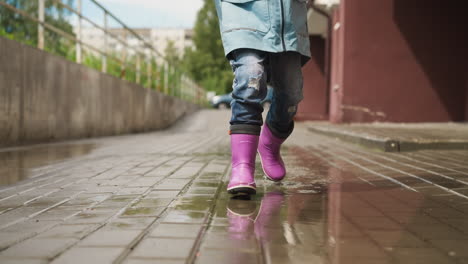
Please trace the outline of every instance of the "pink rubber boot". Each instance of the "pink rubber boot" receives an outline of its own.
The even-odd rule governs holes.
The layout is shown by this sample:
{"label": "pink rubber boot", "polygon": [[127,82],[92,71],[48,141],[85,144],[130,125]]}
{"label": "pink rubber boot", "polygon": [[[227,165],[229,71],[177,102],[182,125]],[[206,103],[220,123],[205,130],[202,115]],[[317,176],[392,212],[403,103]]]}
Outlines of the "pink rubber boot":
{"label": "pink rubber boot", "polygon": [[272,133],[268,126],[265,124],[262,129],[259,141],[258,152],[260,156],[263,170],[267,178],[275,182],[280,181],[285,177],[286,173],[285,166],[280,154],[280,148],[285,139],[279,138],[272,134]]}
{"label": "pink rubber boot", "polygon": [[227,188],[228,192],[232,194],[244,193],[247,194],[256,194],[256,185],[254,179],[255,164],[256,152],[258,145],[259,136],[247,134],[231,134],[232,169],[231,174],[230,181]]}

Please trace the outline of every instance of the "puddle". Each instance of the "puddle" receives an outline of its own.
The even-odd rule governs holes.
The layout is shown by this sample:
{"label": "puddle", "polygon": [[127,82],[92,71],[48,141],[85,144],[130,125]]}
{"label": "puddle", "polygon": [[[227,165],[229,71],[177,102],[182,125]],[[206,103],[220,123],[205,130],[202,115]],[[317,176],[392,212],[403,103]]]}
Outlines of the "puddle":
{"label": "puddle", "polygon": [[[449,205],[438,202],[436,198],[405,189],[384,179],[365,183],[360,177],[364,174],[358,170],[350,170],[337,160],[331,158],[332,164],[304,152],[294,152],[295,162],[289,164],[293,168],[283,183],[275,184],[264,180],[257,174],[257,195],[232,197],[225,192],[221,193],[214,210],[212,220],[200,248],[200,258],[196,263],[201,263],[215,257],[219,261],[225,263],[240,263],[254,259],[262,263],[338,263],[342,264],[367,263],[457,263],[461,259],[465,260],[468,237],[466,230],[466,214]],[[235,259],[230,259],[232,250],[240,252]]]}
{"label": "puddle", "polygon": [[11,150],[9,149],[4,151],[0,150],[0,186],[15,183],[33,176],[32,170],[49,165],[75,157],[85,155],[91,152],[95,148],[95,144],[54,144],[50,145],[35,146],[28,148],[20,148]]}

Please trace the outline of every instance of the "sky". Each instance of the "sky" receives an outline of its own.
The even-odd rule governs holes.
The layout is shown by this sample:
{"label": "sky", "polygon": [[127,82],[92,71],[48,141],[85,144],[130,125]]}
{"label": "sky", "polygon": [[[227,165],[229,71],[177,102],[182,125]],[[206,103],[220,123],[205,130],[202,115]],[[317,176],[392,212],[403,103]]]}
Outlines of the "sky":
{"label": "sky", "polygon": [[[130,27],[137,28],[141,27],[164,28],[192,28],[196,18],[196,14],[203,4],[203,0],[96,0],[102,5]],[[82,0],[82,9],[85,15],[97,22],[102,21],[102,12],[93,4],[88,0]],[[109,26],[115,26],[115,22],[109,21]]]}

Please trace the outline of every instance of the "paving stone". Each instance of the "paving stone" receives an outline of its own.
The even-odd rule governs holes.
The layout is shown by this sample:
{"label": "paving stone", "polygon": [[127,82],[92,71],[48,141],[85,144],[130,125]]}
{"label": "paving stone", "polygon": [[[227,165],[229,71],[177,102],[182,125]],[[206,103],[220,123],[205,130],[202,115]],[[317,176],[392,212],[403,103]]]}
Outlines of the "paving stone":
{"label": "paving stone", "polygon": [[121,217],[157,217],[164,211],[165,207],[131,207],[127,209],[122,213]]}
{"label": "paving stone", "polygon": [[195,167],[186,165],[173,173],[169,178],[172,179],[189,179],[197,175],[197,174],[201,168],[204,164],[200,164],[200,165]]}
{"label": "paving stone", "polygon": [[445,218],[441,219],[442,222],[451,226],[460,232],[465,233],[463,234],[468,235],[468,221],[465,219],[449,219]]}
{"label": "paving stone", "polygon": [[456,208],[450,208],[446,207],[444,208],[432,208],[424,210],[427,214],[432,216],[436,218],[459,218],[466,219],[468,222],[468,215],[455,209]]}
{"label": "paving stone", "polygon": [[66,225],[62,224],[54,227],[42,233],[37,236],[39,238],[73,238],[80,239],[84,237],[97,228],[100,225]]}
{"label": "paving stone", "polygon": [[135,204],[135,207],[167,207],[173,200],[173,198],[144,198]]}
{"label": "paving stone", "polygon": [[136,230],[104,230],[100,229],[102,230],[98,230],[85,238],[77,245],[82,246],[89,246],[87,247],[96,246],[122,247],[130,245],[132,241],[136,239],[141,232]]}
{"label": "paving stone", "polygon": [[85,205],[90,205],[96,203],[98,203],[106,199],[111,195],[107,194],[91,194],[83,193],[74,197],[72,200],[68,201],[64,204],[62,204],[66,206]]}
{"label": "paving stone", "polygon": [[439,225],[426,225],[412,226],[408,227],[408,229],[415,233],[420,237],[430,240],[451,239],[456,239],[461,240],[467,237],[463,234],[462,234],[455,229],[448,225],[443,225],[437,224]]}
{"label": "paving stone", "polygon": [[1,257],[0,255],[0,263],[5,264],[42,264],[49,263],[49,261],[44,259],[31,258],[17,257]]}
{"label": "paving stone", "polygon": [[403,227],[394,221],[385,217],[351,217],[352,221],[361,228],[365,230],[401,230]]}
{"label": "paving stone", "polygon": [[66,223],[71,224],[98,224],[103,222],[110,218],[113,214],[111,213],[101,212],[95,211],[97,212],[87,211],[78,214],[67,220]]}
{"label": "paving stone", "polygon": [[218,263],[233,264],[242,263],[249,264],[253,264],[260,263],[258,254],[254,253],[244,252],[240,252],[236,250],[231,250],[207,249],[201,251],[198,255],[196,259],[195,263],[200,264],[213,264]]}
{"label": "paving stone", "polygon": [[[318,247],[315,245],[301,245],[279,244],[273,244],[271,245],[267,244],[263,244],[263,250],[269,252],[268,256],[269,262],[277,264],[284,263],[328,263],[327,258],[329,257],[323,255],[324,247]],[[293,252],[301,252],[301,254],[290,254]],[[257,254],[257,259],[260,259],[260,254]],[[345,263],[350,259],[340,262]],[[360,262],[351,262],[354,263],[362,263]]]}
{"label": "paving stone", "polygon": [[163,220],[163,222],[168,223],[186,223],[201,224],[205,221],[206,213],[194,211],[193,211],[172,210],[174,211],[169,212]]}
{"label": "paving stone", "polygon": [[336,243],[339,243],[340,248],[340,252],[343,256],[354,257],[359,257],[364,258],[362,257],[373,258],[379,258],[386,259],[386,253],[380,248],[370,241],[366,239],[360,238],[347,238],[345,239],[341,239]]}
{"label": "paving stone", "polygon": [[199,234],[200,231],[202,227],[202,225],[183,224],[172,224],[160,223],[156,228],[152,230],[149,236],[152,237],[162,237],[185,238],[196,238]]}
{"label": "paving stone", "polygon": [[168,238],[147,238],[142,241],[133,251],[130,256],[131,257],[159,258],[184,258],[188,257],[195,242],[194,239]]}
{"label": "paving stone", "polygon": [[39,212],[45,208],[27,207],[22,207],[7,212],[0,215],[0,223],[3,225],[13,222],[14,222],[20,218],[24,218],[35,213]]}
{"label": "paving stone", "polygon": [[165,264],[185,264],[186,262],[187,261],[183,258],[177,259],[170,259],[150,258],[146,258],[148,259],[140,258],[130,258],[123,262],[125,264],[148,264],[152,263]]}
{"label": "paving stone", "polygon": [[188,181],[184,179],[166,179],[161,183],[153,187],[154,190],[180,190],[184,188],[188,183]]}
{"label": "paving stone", "polygon": [[149,187],[125,187],[120,189],[114,194],[117,195],[140,195],[148,191]]}
{"label": "paving stone", "polygon": [[130,218],[126,217],[119,217],[112,220],[107,224],[105,228],[107,229],[124,230],[142,230],[146,228],[151,225],[155,220],[156,222],[156,218],[152,217],[134,217]]}
{"label": "paving stone", "polygon": [[155,190],[148,193],[149,194],[145,197],[150,198],[173,198],[177,196],[180,192],[181,191],[171,191],[159,190]]}
{"label": "paving stone", "polygon": [[32,237],[38,233],[34,232],[12,232],[0,231],[0,250],[3,250],[26,239]]}
{"label": "paving stone", "polygon": [[125,204],[129,202],[131,202],[136,199],[140,195],[114,195],[110,197],[106,200],[108,202],[112,202]]}
{"label": "paving stone", "polygon": [[214,195],[216,194],[217,188],[206,188],[201,187],[197,188],[191,188],[188,193],[195,194]]}
{"label": "paving stone", "polygon": [[22,221],[15,224],[2,229],[2,231],[8,232],[29,233],[40,233],[62,222],[60,221],[49,221],[29,220],[25,220],[27,221]]}
{"label": "paving stone", "polygon": [[52,209],[47,211],[34,217],[33,220],[43,221],[52,220],[64,220],[69,217],[80,212],[79,208],[74,209],[68,208],[67,209],[63,208],[54,208]]}
{"label": "paving stone", "polygon": [[164,165],[161,167],[159,167],[154,170],[151,171],[144,175],[146,177],[151,177],[160,178],[165,177],[167,176],[177,168],[177,166],[171,166],[165,167]]}
{"label": "paving stone", "polygon": [[438,263],[455,263],[450,257],[436,251],[430,248],[396,248],[389,253],[396,259],[397,263],[409,263],[407,262],[416,263],[429,263],[433,264]]}
{"label": "paving stone", "polygon": [[96,186],[92,187],[88,187],[85,193],[90,194],[95,194],[110,193],[114,193],[118,191],[121,187],[119,186]]}
{"label": "paving stone", "polygon": [[240,234],[240,235],[230,233],[228,235],[228,239],[226,239],[226,234],[222,233],[208,232],[205,236],[203,246],[203,248],[216,249],[235,249],[244,251],[249,252],[257,252],[257,243],[256,239],[249,235]]}
{"label": "paving stone", "polygon": [[449,239],[445,240],[430,240],[429,242],[434,245],[438,248],[442,250],[445,254],[453,257],[462,258],[468,258],[468,250],[467,252],[468,244],[468,238],[465,240],[453,240]]}
{"label": "paving stone", "polygon": [[74,247],[69,250],[65,252],[56,259],[50,263],[57,264],[72,264],[77,263],[75,264],[90,263],[111,263],[118,258],[120,254],[124,251],[124,248],[100,248],[78,247]]}
{"label": "paving stone", "polygon": [[1,256],[6,256],[13,257],[17,256],[28,257],[33,257],[49,259],[52,258],[62,252],[67,248],[79,241],[77,239],[69,238],[34,238],[29,240],[22,242],[5,250],[0,253]]}
{"label": "paving stone", "polygon": [[365,231],[375,242],[383,247],[387,248],[392,247],[400,247],[404,248],[413,247],[427,247],[428,245],[423,239],[419,238],[408,232],[404,230],[379,231],[373,230]]}
{"label": "paving stone", "polygon": [[132,187],[149,187],[154,185],[160,181],[161,180],[155,177],[145,177],[135,180],[125,186]]}

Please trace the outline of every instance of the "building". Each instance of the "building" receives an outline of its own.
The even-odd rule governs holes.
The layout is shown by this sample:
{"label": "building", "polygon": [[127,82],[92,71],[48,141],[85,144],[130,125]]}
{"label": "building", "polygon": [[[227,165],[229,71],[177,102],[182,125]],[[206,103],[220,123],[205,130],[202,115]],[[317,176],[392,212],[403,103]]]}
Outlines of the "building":
{"label": "building", "polygon": [[[171,40],[174,44],[174,46],[181,56],[183,56],[185,48],[193,47],[193,43],[192,38],[193,32],[191,29],[169,28],[135,28],[134,31],[145,40],[151,44],[160,54],[164,56],[167,45]],[[128,31],[121,28],[110,28],[109,33],[116,37],[107,37],[107,48],[111,51],[118,53],[125,51],[130,55],[135,53],[135,51],[141,49],[141,42],[133,35],[128,32]],[[105,50],[105,42],[104,33],[101,29],[95,28],[82,28],[81,34],[82,40],[85,43],[100,49],[101,50]],[[125,48],[123,41],[132,48]]]}
{"label": "building", "polygon": [[304,101],[300,104],[297,118],[304,120],[329,120],[333,122],[371,122],[375,121],[396,122],[431,122],[468,121],[468,48],[468,32],[466,28],[463,1],[415,0],[310,0],[308,19],[312,58],[304,68]]}

